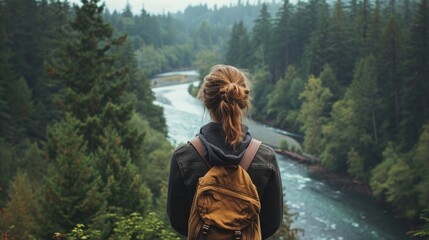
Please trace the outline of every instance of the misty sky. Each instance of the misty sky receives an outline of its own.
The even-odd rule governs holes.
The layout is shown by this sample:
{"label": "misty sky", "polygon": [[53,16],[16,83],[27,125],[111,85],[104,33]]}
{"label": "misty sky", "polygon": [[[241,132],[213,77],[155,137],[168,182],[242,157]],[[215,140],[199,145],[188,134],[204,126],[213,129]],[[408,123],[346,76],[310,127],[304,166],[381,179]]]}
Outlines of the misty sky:
{"label": "misty sky", "polygon": [[[128,0],[131,6],[134,13],[139,14],[142,7],[151,14],[160,14],[164,13],[182,11],[189,5],[197,5],[201,3],[206,3],[211,9],[216,3],[218,7],[226,5],[228,6],[231,4],[236,5],[239,0]],[[121,11],[123,10],[125,6],[127,1],[121,0],[103,0],[110,11],[116,10]],[[70,2],[75,3],[79,3],[81,0],[69,0]],[[249,0],[250,3],[254,3],[258,0]],[[244,3],[248,0],[240,0]]]}

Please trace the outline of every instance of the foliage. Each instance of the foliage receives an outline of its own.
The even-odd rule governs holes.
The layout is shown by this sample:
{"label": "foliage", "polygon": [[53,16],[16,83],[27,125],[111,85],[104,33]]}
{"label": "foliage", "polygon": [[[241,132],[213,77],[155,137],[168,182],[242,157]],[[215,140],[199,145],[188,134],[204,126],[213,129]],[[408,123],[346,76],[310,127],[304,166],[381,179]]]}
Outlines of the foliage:
{"label": "foliage", "polygon": [[40,208],[37,198],[37,192],[35,184],[31,183],[26,173],[18,172],[11,182],[9,195],[9,199],[4,210],[0,216],[0,232],[14,239],[34,239],[39,228],[38,220],[39,221],[38,215]]}
{"label": "foliage", "polygon": [[383,153],[384,161],[372,171],[371,186],[374,191],[375,196],[385,198],[390,203],[398,208],[406,216],[411,218],[416,216],[418,207],[415,188],[413,188],[417,178],[412,177],[409,161],[410,157],[412,159],[411,155],[407,154],[398,154],[396,149],[391,143]]}
{"label": "foliage", "polygon": [[300,105],[300,101],[297,101],[299,95],[302,90],[304,86],[302,79],[299,76],[297,70],[294,66],[289,66],[284,78],[277,81],[272,92],[267,96],[267,100],[266,111],[268,120],[272,121],[280,127],[290,129],[296,127],[295,123],[296,123],[297,114],[296,113],[299,108],[297,105]]}
{"label": "foliage", "polygon": [[165,224],[161,221],[156,213],[152,212],[143,217],[138,213],[131,213],[131,214],[121,218],[115,223],[114,232],[111,238],[112,239],[126,240],[137,239],[180,239],[175,233],[170,230],[166,230]]}
{"label": "foliage", "polygon": [[289,146],[287,140],[283,139],[282,139],[279,144],[280,149],[285,150],[289,150]]}
{"label": "foliage", "polygon": [[302,104],[299,112],[298,119],[301,123],[301,129],[304,134],[304,143],[303,143],[305,151],[317,156],[321,154],[322,140],[322,127],[327,121],[327,116],[326,109],[329,107],[327,106],[332,95],[329,89],[322,86],[322,81],[314,76],[310,76],[303,92],[301,93],[300,98],[304,100]]}
{"label": "foliage", "polygon": [[[429,113],[428,60],[428,0],[381,3],[364,0],[350,2],[317,0],[303,1],[293,4],[286,0],[279,3],[242,3],[210,8],[206,5],[189,6],[183,12],[153,15],[142,9],[138,15],[127,5],[122,12],[110,12],[102,8],[97,0],[82,0],[80,7],[70,8],[68,1],[5,0],[0,3],[0,179],[2,205],[10,216],[7,204],[25,209],[17,189],[35,190],[62,189],[66,192],[51,192],[46,195],[61,199],[60,204],[65,207],[73,192],[83,203],[64,209],[53,207],[42,214],[23,212],[22,218],[37,219],[33,236],[41,232],[46,239],[51,230],[45,230],[49,222],[67,226],[66,233],[73,226],[84,231],[83,236],[99,229],[106,239],[115,225],[115,221],[134,212],[141,214],[160,210],[158,217],[165,222],[164,204],[168,159],[171,149],[166,139],[166,127],[161,108],[153,104],[154,98],[148,79],[162,71],[196,68],[203,77],[212,64],[224,62],[231,63],[253,72],[253,118],[293,132],[303,131],[320,158],[326,167],[370,183],[375,196],[391,204],[403,216],[416,221],[429,202],[428,129]],[[93,192],[94,196],[103,195],[110,201],[108,210],[85,222],[68,215],[58,218],[46,216],[53,212],[71,212],[86,204],[84,194],[88,189],[67,188],[65,182],[79,178],[59,163],[78,164],[77,158],[83,161],[77,166],[88,179],[101,175],[103,189]],[[333,95],[321,107],[298,96],[307,91],[304,81],[315,75]],[[43,209],[49,206],[39,191],[34,191],[36,208]],[[73,155],[64,151],[66,143],[84,148]],[[112,193],[137,196],[141,199],[114,199]],[[311,118],[305,108],[316,110],[320,117]],[[10,225],[8,217],[6,226],[26,224],[31,220],[12,220],[20,223]],[[70,139],[53,135],[65,132],[71,133]],[[132,195],[121,184],[131,184]],[[93,163],[106,168],[92,167]]]}
{"label": "foliage", "polygon": [[364,161],[357,151],[352,147],[347,154],[348,174],[354,178],[360,180],[364,180],[366,179]]}
{"label": "foliage", "polygon": [[91,155],[87,155],[87,146],[82,135],[79,131],[80,123],[77,119],[67,115],[64,121],[58,123],[48,128],[48,150],[50,161],[47,172],[42,182],[42,191],[39,196],[42,201],[42,217],[47,223],[41,234],[47,237],[55,232],[61,232],[69,230],[78,223],[82,223],[86,225],[91,224],[94,217],[104,212],[106,206],[105,195],[102,191],[102,184],[100,176],[95,165],[95,158]]}
{"label": "foliage", "polygon": [[413,237],[428,237],[429,235],[429,217],[427,215],[429,211],[429,209],[426,209],[423,213],[421,217],[420,217],[425,223],[425,225],[419,230],[413,231],[412,234]]}

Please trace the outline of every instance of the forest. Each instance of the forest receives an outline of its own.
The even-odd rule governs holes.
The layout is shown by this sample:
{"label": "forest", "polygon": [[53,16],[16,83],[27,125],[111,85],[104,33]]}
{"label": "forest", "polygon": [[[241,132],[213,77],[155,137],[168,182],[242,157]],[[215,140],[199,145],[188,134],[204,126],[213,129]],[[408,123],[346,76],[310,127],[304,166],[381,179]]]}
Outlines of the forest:
{"label": "forest", "polygon": [[50,0],[0,0],[0,233],[8,239],[165,239],[181,239],[170,229],[165,212],[166,190],[170,157],[174,147],[167,139],[167,128],[161,107],[155,105],[150,79],[154,75],[171,70],[196,69],[203,77],[215,63],[232,64],[251,73],[254,93],[252,116],[255,120],[304,136],[303,151],[317,158],[324,168],[369,185],[375,198],[388,204],[400,218],[408,223],[413,235],[429,236],[429,5],[428,0],[337,0],[332,2],[324,0],[299,1],[296,5],[287,1],[251,4],[247,2],[209,8],[204,4],[188,7],[182,12],[154,15],[142,9],[137,15],[128,3],[121,12],[111,11],[98,0],[81,0],[81,4],[73,5],[66,1]]}

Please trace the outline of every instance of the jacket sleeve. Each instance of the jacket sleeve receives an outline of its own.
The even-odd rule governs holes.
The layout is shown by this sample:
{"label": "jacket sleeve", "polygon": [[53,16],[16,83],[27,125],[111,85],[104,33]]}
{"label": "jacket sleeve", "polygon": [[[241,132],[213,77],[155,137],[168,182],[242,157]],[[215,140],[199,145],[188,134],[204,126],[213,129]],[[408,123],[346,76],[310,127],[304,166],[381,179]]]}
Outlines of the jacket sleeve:
{"label": "jacket sleeve", "polygon": [[276,158],[274,153],[273,156],[273,170],[263,195],[261,199],[261,204],[262,206],[260,215],[262,234],[262,238],[265,239],[272,235],[278,230],[283,219],[283,205],[284,207],[283,198],[283,191],[281,179],[280,172]]}
{"label": "jacket sleeve", "polygon": [[182,235],[187,236],[188,228],[189,209],[188,205],[189,205],[186,201],[187,197],[186,196],[187,194],[182,175],[181,170],[178,163],[177,158],[175,154],[173,154],[171,161],[169,178],[168,187],[167,212],[171,226],[175,230]]}

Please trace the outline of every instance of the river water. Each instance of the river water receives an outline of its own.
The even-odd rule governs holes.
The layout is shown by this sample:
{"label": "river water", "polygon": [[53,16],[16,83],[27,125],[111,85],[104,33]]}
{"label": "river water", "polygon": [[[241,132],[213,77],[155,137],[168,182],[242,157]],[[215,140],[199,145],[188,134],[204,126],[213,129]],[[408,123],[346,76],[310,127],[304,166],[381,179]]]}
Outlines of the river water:
{"label": "river water", "polygon": [[[370,198],[355,193],[343,191],[323,181],[313,178],[305,166],[298,164],[282,155],[277,155],[278,162],[280,167],[286,203],[291,213],[295,213],[296,217],[293,222],[292,227],[304,230],[299,239],[308,240],[396,240],[409,239],[405,234],[405,227],[393,218],[391,213],[383,210],[381,206]],[[187,141],[198,133],[200,127],[209,121],[208,113],[204,109],[201,103],[188,94],[187,89],[190,83],[156,88],[152,89],[156,96],[156,103],[163,107],[169,131],[169,139],[176,146]],[[277,130],[252,121],[247,121],[250,131],[254,137],[275,146],[283,136]]]}

